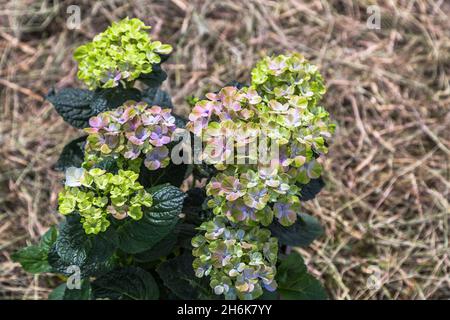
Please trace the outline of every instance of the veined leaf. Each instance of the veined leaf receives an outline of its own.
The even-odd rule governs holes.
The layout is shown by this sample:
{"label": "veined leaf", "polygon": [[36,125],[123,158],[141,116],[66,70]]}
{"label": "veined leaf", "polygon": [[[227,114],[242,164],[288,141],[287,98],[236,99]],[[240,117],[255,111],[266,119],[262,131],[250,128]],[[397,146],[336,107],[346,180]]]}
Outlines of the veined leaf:
{"label": "veined leaf", "polygon": [[155,300],[159,298],[159,289],[152,275],[141,268],[135,267],[126,267],[126,268],[114,270],[98,278],[92,283],[94,294],[96,298],[124,299],[141,300]]}
{"label": "veined leaf", "polygon": [[140,220],[134,221],[127,220],[117,227],[117,232],[119,239],[119,248],[126,252],[134,254],[150,249],[172,232],[179,219],[178,215],[181,213],[183,202],[185,195],[177,188],[168,184],[165,184],[148,189],[153,198],[153,206],[143,211],[144,215]]}
{"label": "veined leaf", "polygon": [[276,279],[278,283],[278,287],[277,291],[281,298],[287,300],[323,300],[328,298],[325,290],[319,281],[309,274],[302,258],[299,254],[294,252],[292,253],[283,260],[278,268]]}
{"label": "veined leaf", "polygon": [[284,245],[293,246],[299,246],[304,247],[310,245],[316,238],[320,237],[323,233],[323,229],[318,220],[314,217],[304,213],[300,213],[298,216],[297,221],[292,225],[288,227],[282,226],[279,222],[275,221],[269,226],[273,236],[277,237],[280,244]]}

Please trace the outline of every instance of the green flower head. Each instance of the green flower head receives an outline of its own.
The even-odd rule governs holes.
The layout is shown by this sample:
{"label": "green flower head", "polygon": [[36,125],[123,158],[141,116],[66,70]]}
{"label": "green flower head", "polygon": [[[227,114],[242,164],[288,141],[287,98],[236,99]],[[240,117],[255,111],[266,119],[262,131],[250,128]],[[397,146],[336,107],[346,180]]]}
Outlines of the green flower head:
{"label": "green flower head", "polygon": [[113,24],[103,32],[97,35],[92,42],[88,43],[77,48],[74,54],[74,59],[79,63],[78,70],[78,76],[80,80],[84,81],[90,89],[117,87],[119,83],[130,82],[136,79],[142,74],[148,74],[152,72],[153,65],[161,62],[160,54],[169,54],[172,50],[172,46],[156,41],[152,41],[146,30],[151,29],[138,19],[132,19],[126,18]]}
{"label": "green flower head", "polygon": [[[80,174],[76,186],[66,184],[65,188],[59,195],[59,212],[64,215],[70,214],[76,212],[81,216],[81,220],[84,229],[87,234],[97,234],[105,231],[110,225],[110,219],[113,218],[120,220],[128,218],[135,220],[141,219],[143,215],[143,211],[142,207],[152,207],[152,196],[144,190],[143,186],[137,181],[139,175],[133,171],[119,170],[117,174],[110,173],[98,168],[87,170],[79,167]],[[66,181],[72,179],[73,169],[66,171]]]}

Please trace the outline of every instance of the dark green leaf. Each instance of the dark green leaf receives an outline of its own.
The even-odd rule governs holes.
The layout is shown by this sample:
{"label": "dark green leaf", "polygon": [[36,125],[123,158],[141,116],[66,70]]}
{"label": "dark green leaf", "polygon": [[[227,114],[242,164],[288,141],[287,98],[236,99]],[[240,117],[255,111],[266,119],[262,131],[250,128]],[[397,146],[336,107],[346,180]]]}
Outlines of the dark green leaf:
{"label": "dark green leaf", "polygon": [[53,289],[53,291],[49,294],[48,299],[49,300],[63,300],[66,288],[66,284],[64,283]]}
{"label": "dark green leaf", "polygon": [[94,294],[96,298],[124,299],[143,300],[154,300],[159,298],[159,289],[152,275],[140,268],[136,267],[129,267],[122,269],[114,270],[98,278],[93,282]]}
{"label": "dark green leaf", "polygon": [[23,248],[12,255],[13,261],[19,262],[26,271],[32,273],[36,273],[51,272],[52,269],[48,262],[48,254],[51,247],[56,240],[57,234],[56,228],[53,225],[42,237],[38,245],[34,245]]}
{"label": "dark green leaf", "polygon": [[84,128],[89,126],[89,119],[94,116],[102,112],[116,108],[129,100],[141,101],[141,94],[139,90],[132,88],[114,87],[116,88],[100,89],[95,92],[83,89],[69,88],[62,89],[58,92],[52,91],[47,95],[47,99],[54,105],[56,110],[63,118],[67,122],[77,128]]}
{"label": "dark green leaf", "polygon": [[80,167],[84,160],[84,146],[87,136],[83,136],[69,142],[63,149],[57,162],[54,168],[58,171],[65,171],[69,167]]}
{"label": "dark green leaf", "polygon": [[48,251],[47,249],[37,245],[32,245],[34,246],[29,246],[19,250],[19,251],[15,252],[12,256],[13,261],[20,263],[25,271],[32,273],[37,273],[50,272],[52,269],[47,260],[48,255]]}
{"label": "dark green leaf", "polygon": [[147,187],[168,183],[174,186],[180,187],[186,177],[186,173],[188,168],[188,164],[183,164],[175,165],[171,161],[167,167],[156,170],[149,170],[145,167],[144,162],[141,166],[140,172],[139,181],[144,187],[149,188]]}
{"label": "dark green leaf", "polygon": [[272,233],[272,235],[278,238],[280,244],[291,246],[300,246],[304,247],[309,245],[317,238],[323,234],[323,229],[319,222],[316,218],[304,213],[300,213],[296,222],[296,223],[288,227],[282,226],[279,222],[275,221],[269,227]]}
{"label": "dark green leaf", "polygon": [[193,258],[190,254],[186,253],[171,260],[168,260],[160,264],[156,271],[163,281],[164,285],[168,288],[181,299],[213,299],[218,297],[213,295],[212,289],[210,287],[206,278],[199,278],[195,276],[192,265]]}
{"label": "dark green leaf", "polygon": [[178,216],[181,212],[183,201],[185,195],[177,187],[166,184],[147,189],[153,195],[153,203],[152,207],[145,210],[143,218],[137,221],[131,220],[127,220],[118,226],[117,232],[119,239],[119,246],[124,252],[135,254],[150,249],[167,236],[174,228],[178,220]]}
{"label": "dark green leaf", "polygon": [[40,246],[46,250],[49,251],[51,247],[56,241],[58,233],[57,229],[55,226],[51,226],[48,230],[42,237],[40,241]]}
{"label": "dark green leaf", "polygon": [[300,193],[300,197],[299,197],[301,201],[306,201],[314,199],[315,197],[321,190],[325,185],[325,184],[322,178],[321,177],[316,179],[311,179],[310,182],[305,185],[300,185],[301,189]]}
{"label": "dark green leaf", "polygon": [[169,234],[150,249],[139,253],[134,256],[135,261],[141,263],[145,263],[157,260],[162,257],[166,256],[170,254],[174,248],[177,242],[177,233],[175,229],[174,231]]}
{"label": "dark green leaf", "polygon": [[167,79],[167,75],[165,71],[161,68],[160,64],[156,64],[158,65],[153,65],[153,69],[151,73],[147,74],[142,74],[138,79],[148,86],[151,87],[158,87]]}
{"label": "dark green leaf", "polygon": [[142,96],[142,100],[149,104],[151,106],[159,106],[163,108],[173,108],[173,106],[170,95],[166,92],[156,87],[151,87],[144,92]]}
{"label": "dark green leaf", "polygon": [[65,88],[56,93],[53,89],[46,97],[54,106],[56,110],[63,118],[67,122],[77,128],[82,128],[86,126],[87,121],[90,117],[95,115],[90,107],[94,94],[92,91],[74,88]]}
{"label": "dark green leaf", "polygon": [[302,257],[296,253],[292,253],[280,262],[281,263],[278,269],[276,278],[278,285],[277,291],[282,299],[289,300],[323,300],[328,298],[324,288],[318,280],[308,273]]}
{"label": "dark green leaf", "polygon": [[[90,106],[92,110],[93,115],[96,115],[100,113],[108,110],[112,110],[122,105],[126,102],[130,100],[137,102],[141,100],[141,92],[134,88],[124,88],[120,86],[115,88],[103,89],[96,91]],[[85,127],[89,126],[87,121]],[[88,122],[89,118],[86,119]]]}
{"label": "dark green leaf", "polygon": [[64,292],[63,300],[91,300],[92,298],[92,291],[91,286],[89,280],[86,279],[81,281],[81,285],[79,289],[76,288],[70,289],[66,285]]}
{"label": "dark green leaf", "polygon": [[49,253],[49,262],[55,271],[70,276],[71,272],[68,269],[69,266],[79,266],[81,273],[81,277],[86,277],[101,274],[110,270],[114,267],[114,261],[112,257],[115,249],[116,236],[111,227],[105,232],[95,235],[87,235],[84,231],[80,222],[80,218],[75,215],[66,217],[68,218],[61,224],[60,231],[56,241]]}

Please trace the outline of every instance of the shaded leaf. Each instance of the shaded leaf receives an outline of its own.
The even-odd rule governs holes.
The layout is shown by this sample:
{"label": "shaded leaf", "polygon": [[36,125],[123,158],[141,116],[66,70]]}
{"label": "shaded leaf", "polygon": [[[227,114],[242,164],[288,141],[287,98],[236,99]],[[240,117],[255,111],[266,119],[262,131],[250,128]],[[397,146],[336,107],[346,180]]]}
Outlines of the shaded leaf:
{"label": "shaded leaf", "polygon": [[314,199],[315,197],[321,190],[325,185],[325,184],[322,178],[321,177],[316,179],[311,179],[310,182],[304,185],[300,185],[301,189],[300,193],[300,197],[299,197],[301,201],[306,201]]}
{"label": "shaded leaf", "polygon": [[[132,88],[124,88],[120,86],[113,88],[105,89],[101,89],[96,91],[90,106],[92,110],[93,115],[96,115],[100,113],[108,110],[112,110],[122,105],[127,101],[132,100],[138,102],[141,100],[141,93],[138,89]],[[87,127],[88,123],[84,126]],[[88,117],[87,121],[90,119]]]}
{"label": "shaded leaf", "polygon": [[52,290],[48,297],[48,300],[63,300],[66,288],[66,284],[64,283]]}
{"label": "shaded leaf", "polygon": [[154,300],[159,298],[159,289],[152,275],[140,268],[136,267],[128,267],[126,268],[114,270],[98,278],[93,282],[94,294],[96,298],[124,299],[143,300]]}
{"label": "shaded leaf", "polygon": [[149,104],[149,106],[159,106],[163,108],[173,108],[173,106],[170,95],[166,92],[156,87],[151,87],[144,92],[142,96],[142,100]]}
{"label": "shaded leaf", "polygon": [[199,278],[195,276],[192,265],[194,259],[190,254],[186,253],[185,254],[161,263],[156,270],[158,274],[163,281],[164,285],[168,288],[181,299],[213,299],[218,297],[214,296],[212,290],[209,285],[209,281],[205,278]]}
{"label": "shaded leaf", "polygon": [[81,281],[81,285],[79,289],[76,288],[70,289],[66,285],[65,288],[64,293],[63,300],[90,300],[93,298],[92,291],[90,283],[88,279],[86,279]]}
{"label": "shaded leaf", "polygon": [[158,65],[153,65],[153,68],[151,73],[147,74],[141,74],[141,75],[138,79],[148,86],[151,87],[158,87],[167,79],[167,75],[165,71],[163,70],[162,69],[160,64],[156,64]]}
{"label": "shaded leaf", "polygon": [[83,136],[73,140],[67,144],[66,144],[61,153],[58,160],[53,168],[58,171],[65,171],[69,167],[80,167],[84,160],[84,146],[87,136]]}
{"label": "shaded leaf", "polygon": [[94,96],[94,92],[85,89],[69,88],[64,88],[57,92],[52,89],[46,97],[46,99],[52,103],[57,111],[63,118],[68,123],[77,128],[85,128],[87,121],[90,117],[95,115],[90,106]]}
{"label": "shaded leaf", "polygon": [[145,263],[157,260],[162,257],[166,256],[170,254],[174,248],[177,242],[177,232],[175,228],[174,231],[170,233],[156,244],[151,249],[138,253],[134,257],[135,261],[141,263]]}
{"label": "shaded leaf", "polygon": [[273,236],[277,237],[280,244],[284,245],[293,246],[300,246],[304,247],[309,245],[317,238],[323,234],[323,228],[320,224],[318,220],[314,217],[304,213],[300,213],[296,222],[292,225],[288,227],[282,226],[278,221],[274,221],[269,227],[271,231]]}
{"label": "shaded leaf", "polygon": [[32,245],[34,246],[29,246],[21,249],[13,254],[12,257],[13,261],[20,263],[25,271],[32,273],[36,273],[51,272],[52,269],[47,260],[48,254],[48,250],[42,247],[37,245]]}
{"label": "shaded leaf", "polygon": [[26,247],[21,249],[13,254],[12,257],[13,261],[19,262],[26,272],[35,273],[52,272],[52,269],[48,262],[48,254],[51,247],[56,240],[57,234],[56,228],[53,225],[42,237],[39,244]]}
{"label": "shaded leaf", "polygon": [[294,252],[282,260],[277,272],[276,279],[278,283],[278,287],[277,291],[281,298],[287,300],[322,300],[327,299],[326,291],[318,280],[308,273],[302,257],[298,254]]}
{"label": "shaded leaf", "polygon": [[139,182],[146,188],[157,185],[169,183],[170,184],[177,187],[180,187],[186,177],[186,173],[188,169],[188,164],[183,164],[175,165],[171,161],[167,167],[156,170],[148,170],[145,166],[143,161],[140,171]]}
{"label": "shaded leaf", "polygon": [[116,236],[113,229],[109,228],[106,232],[101,233],[97,235],[87,235],[82,227],[79,216],[71,215],[61,224],[58,237],[51,249],[49,253],[49,262],[55,272],[70,276],[71,272],[68,269],[69,266],[79,266],[82,278],[101,274],[110,270],[114,267],[115,263],[112,256],[116,247]]}

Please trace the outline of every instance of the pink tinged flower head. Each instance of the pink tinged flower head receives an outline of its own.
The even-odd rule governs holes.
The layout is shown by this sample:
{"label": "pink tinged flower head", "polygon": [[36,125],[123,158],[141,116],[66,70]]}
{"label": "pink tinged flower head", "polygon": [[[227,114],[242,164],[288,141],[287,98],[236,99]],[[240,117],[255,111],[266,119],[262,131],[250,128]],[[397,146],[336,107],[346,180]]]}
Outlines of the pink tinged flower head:
{"label": "pink tinged flower head", "polygon": [[300,111],[297,109],[292,108],[290,109],[289,109],[286,116],[285,117],[285,124],[290,127],[297,127],[301,125],[300,118]]}
{"label": "pink tinged flower head", "polygon": [[219,94],[223,103],[224,107],[230,110],[237,111],[241,110],[242,109],[240,101],[241,97],[238,93],[238,89],[235,87],[230,86],[222,88],[222,89]]}
{"label": "pink tinged flower head", "polygon": [[282,104],[279,102],[275,100],[270,100],[269,103],[270,108],[274,111],[277,112],[285,112],[288,110],[289,106],[289,104],[288,103],[284,104]]}
{"label": "pink tinged flower head", "polygon": [[129,143],[127,146],[127,151],[124,153],[124,157],[127,159],[133,160],[137,158],[140,154],[141,153],[141,149],[140,146],[132,143]]}
{"label": "pink tinged flower head", "polygon": [[108,118],[102,115],[98,115],[98,116],[91,117],[89,120],[89,124],[91,128],[100,129],[101,129],[107,125],[109,121]]}
{"label": "pink tinged flower head", "polygon": [[161,114],[162,108],[158,106],[152,106],[149,110],[148,108],[149,113],[154,114],[152,115],[157,115]]}
{"label": "pink tinged flower head", "polygon": [[226,196],[227,201],[234,201],[240,197],[244,195],[241,184],[237,178],[230,176],[228,176],[223,180],[222,184],[222,188],[223,192]]}
{"label": "pink tinged flower head", "polygon": [[218,101],[219,99],[218,95],[214,93],[208,93],[204,96],[206,96],[206,98],[212,101]]}
{"label": "pink tinged flower head", "polygon": [[[115,120],[120,124],[124,124],[129,121],[131,113],[132,113],[133,108],[134,107],[131,106],[121,109],[121,114],[118,114]],[[119,111],[118,109],[117,111]]]}
{"label": "pink tinged flower head", "polygon": [[298,204],[293,204],[281,202],[278,202],[274,204],[274,215],[278,218],[281,225],[285,226],[289,226],[293,224],[296,220],[297,218],[297,212],[299,208]]}
{"label": "pink tinged flower head", "polygon": [[150,137],[149,141],[153,146],[158,147],[162,146],[166,144],[170,143],[171,139],[168,135],[168,131],[167,127],[157,126],[155,127],[154,127],[150,135]]}
{"label": "pink tinged flower head", "polygon": [[146,113],[141,116],[142,124],[146,126],[148,126],[155,125],[159,123],[161,119],[161,117],[159,114],[155,115],[150,113]]}
{"label": "pink tinged flower head", "polygon": [[171,130],[175,128],[176,127],[175,122],[175,117],[171,114],[171,110],[169,109],[163,109],[161,113],[162,119],[162,124],[171,129]]}
{"label": "pink tinged flower head", "polygon": [[239,201],[231,202],[227,203],[226,216],[231,219],[231,220],[236,222],[251,221],[257,221],[256,212],[256,210],[244,204],[245,203],[241,200],[237,200]]}
{"label": "pink tinged flower head", "polygon": [[133,144],[138,145],[143,145],[144,143],[150,135],[150,133],[148,129],[142,126],[141,126],[137,128],[135,132],[127,132],[126,135],[127,139]]}
{"label": "pink tinged flower head", "polygon": [[254,187],[256,188],[249,189],[246,194],[244,198],[245,204],[252,208],[259,210],[263,209],[267,203],[269,199],[269,195],[267,189],[263,187]]}
{"label": "pink tinged flower head", "polygon": [[282,73],[286,67],[286,63],[285,60],[280,57],[275,59],[270,60],[269,64],[268,65],[269,70],[273,71],[275,75],[278,75]]}
{"label": "pink tinged flower head", "polygon": [[150,170],[156,170],[162,167],[163,165],[163,161],[167,159],[169,152],[168,148],[164,146],[160,147],[155,148],[146,155],[146,159],[144,161],[144,165]]}
{"label": "pink tinged flower head", "polygon": [[192,121],[196,121],[201,118],[208,118],[210,114],[210,110],[203,105],[199,104],[197,104],[192,110],[189,116],[189,120]]}
{"label": "pink tinged flower head", "polygon": [[247,97],[248,103],[254,105],[259,103],[263,100],[262,99],[257,92],[256,89],[252,88],[249,88],[245,96]]}

